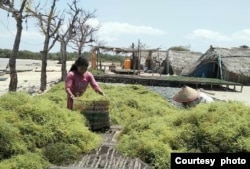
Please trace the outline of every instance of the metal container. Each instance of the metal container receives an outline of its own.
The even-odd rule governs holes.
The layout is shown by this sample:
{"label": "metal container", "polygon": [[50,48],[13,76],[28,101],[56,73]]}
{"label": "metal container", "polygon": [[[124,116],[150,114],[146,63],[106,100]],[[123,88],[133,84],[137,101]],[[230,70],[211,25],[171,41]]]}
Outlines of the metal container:
{"label": "metal container", "polygon": [[131,60],[129,59],[125,59],[124,62],[124,69],[131,69]]}

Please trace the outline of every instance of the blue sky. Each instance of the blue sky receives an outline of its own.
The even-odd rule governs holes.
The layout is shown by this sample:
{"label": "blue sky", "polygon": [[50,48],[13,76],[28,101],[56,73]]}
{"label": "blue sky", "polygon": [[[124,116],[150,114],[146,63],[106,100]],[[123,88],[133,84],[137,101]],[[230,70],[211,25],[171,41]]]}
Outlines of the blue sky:
{"label": "blue sky", "polygon": [[[104,41],[106,46],[121,47],[129,47],[134,42],[136,45],[139,40],[149,48],[160,48],[164,50],[174,46],[183,46],[188,47],[193,51],[205,52],[211,45],[219,47],[237,47],[242,45],[246,45],[250,46],[250,12],[249,8],[250,4],[250,0],[79,0],[79,4],[83,9],[91,11],[96,10],[96,19],[91,21],[92,24],[101,25],[100,29],[96,35],[100,41]],[[24,23],[24,27],[20,50],[40,51],[43,46],[43,38],[38,29],[32,20],[28,20],[28,30]],[[12,17],[7,17],[6,13],[0,10],[0,48],[12,49],[15,35],[15,23]],[[58,8],[62,9],[66,7],[66,2],[72,2],[68,0],[60,0]],[[58,43],[53,49],[53,51],[59,51]],[[69,47],[68,51],[73,51]]]}

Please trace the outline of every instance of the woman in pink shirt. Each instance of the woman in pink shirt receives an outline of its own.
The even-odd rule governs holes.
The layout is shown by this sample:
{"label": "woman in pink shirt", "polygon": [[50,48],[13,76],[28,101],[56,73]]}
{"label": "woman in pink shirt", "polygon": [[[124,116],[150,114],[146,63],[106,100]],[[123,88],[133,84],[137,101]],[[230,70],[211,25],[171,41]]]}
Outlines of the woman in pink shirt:
{"label": "woman in pink shirt", "polygon": [[67,108],[72,110],[73,108],[73,99],[76,97],[80,96],[85,92],[87,88],[89,83],[93,89],[94,90],[101,95],[104,95],[104,93],[99,86],[94,78],[94,77],[91,72],[87,71],[87,69],[89,65],[88,60],[82,57],[79,57],[72,66],[68,74],[67,75],[65,86],[67,94]]}

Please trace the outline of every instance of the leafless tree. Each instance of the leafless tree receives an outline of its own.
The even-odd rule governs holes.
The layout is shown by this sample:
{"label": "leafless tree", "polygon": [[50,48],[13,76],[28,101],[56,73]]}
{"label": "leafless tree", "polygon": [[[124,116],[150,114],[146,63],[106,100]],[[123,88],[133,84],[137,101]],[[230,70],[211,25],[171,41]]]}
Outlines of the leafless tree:
{"label": "leafless tree", "polygon": [[75,24],[78,19],[79,21],[79,15],[82,10],[81,9],[77,7],[77,2],[78,1],[74,0],[71,5],[69,3],[68,5],[70,9],[69,16],[70,14],[69,23],[66,28],[66,29],[60,31],[58,35],[58,41],[60,42],[61,52],[61,65],[62,63],[61,70],[61,79],[63,82],[66,78],[67,72],[66,68],[67,54],[67,46],[70,40],[76,35]]}
{"label": "leafless tree", "polygon": [[95,11],[91,12],[83,11],[81,13],[81,17],[78,18],[75,25],[76,35],[71,41],[73,44],[73,46],[71,46],[73,49],[77,50],[78,54],[78,56],[81,56],[83,48],[86,43],[90,43],[96,41],[93,37],[94,37],[94,33],[98,31],[100,26],[94,27],[87,23],[90,19],[92,19],[96,18]]}
{"label": "leafless tree", "polygon": [[16,69],[16,60],[19,50],[19,49],[21,38],[23,27],[22,25],[24,20],[26,16],[25,14],[25,10],[24,10],[29,1],[27,0],[22,0],[19,8],[16,8],[15,3],[14,5],[14,0],[0,0],[0,8],[12,14],[12,17],[15,19],[16,23],[16,34],[12,51],[12,54],[9,60],[9,64],[10,76],[9,91],[16,91],[17,89],[18,79]]}
{"label": "leafless tree", "polygon": [[46,71],[47,65],[47,59],[49,51],[52,49],[59,37],[58,34],[59,28],[61,27],[62,23],[62,18],[59,13],[56,9],[56,2],[59,0],[53,0],[49,11],[48,12],[44,11],[44,7],[40,7],[40,3],[36,6],[35,10],[33,10],[29,8],[27,9],[30,14],[37,18],[39,27],[44,35],[44,44],[42,52],[41,50],[42,60],[41,73],[40,86],[40,90],[42,91],[46,90],[47,84],[47,75]]}

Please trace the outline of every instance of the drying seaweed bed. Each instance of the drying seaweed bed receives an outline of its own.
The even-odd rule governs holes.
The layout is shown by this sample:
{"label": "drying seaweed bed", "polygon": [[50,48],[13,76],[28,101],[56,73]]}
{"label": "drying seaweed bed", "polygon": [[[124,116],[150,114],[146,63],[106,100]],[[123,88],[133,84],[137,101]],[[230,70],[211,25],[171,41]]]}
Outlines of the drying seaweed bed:
{"label": "drying seaweed bed", "polygon": [[235,91],[237,86],[240,86],[240,91],[241,93],[243,89],[243,85],[239,83],[222,80],[221,79],[207,78],[188,77],[182,76],[163,76],[165,75],[159,76],[145,76],[125,75],[120,75],[115,74],[111,75],[95,75],[95,79],[98,81],[108,83],[117,83],[136,84],[140,84],[146,86],[155,86],[176,87],[180,87],[184,85],[188,85],[188,86],[196,88],[213,89],[219,89],[224,88],[221,86],[226,86],[226,90],[233,86],[233,88]]}
{"label": "drying seaweed bed", "polygon": [[[250,152],[250,108],[239,102],[217,102],[209,104],[200,104],[194,108],[186,109],[181,109],[174,106],[162,95],[140,85],[128,85],[104,84],[100,84],[106,94],[105,98],[97,94],[89,87],[83,97],[92,100],[106,99],[110,102],[109,109],[109,113],[112,126],[117,125],[122,126],[122,129],[117,137],[118,142],[114,149],[126,157],[140,159],[154,168],[159,168],[170,169],[170,152]],[[24,93],[14,93],[3,95],[0,99],[1,104],[0,109],[1,116],[0,139],[0,168],[43,169],[51,165],[69,166],[73,163],[81,159],[82,155],[97,149],[102,144],[100,134],[88,130],[86,119],[77,111],[72,112],[66,109],[66,95],[64,89],[64,84],[60,83],[49,90],[46,94],[32,97]],[[171,95],[170,88],[167,92]]]}
{"label": "drying seaweed bed", "polygon": [[171,81],[176,81],[191,82],[193,83],[198,82],[206,83],[221,84],[229,85],[238,84],[238,83],[227,81],[221,79],[211,78],[201,78],[193,77],[177,76],[167,76],[169,77],[164,77],[166,80]]}

